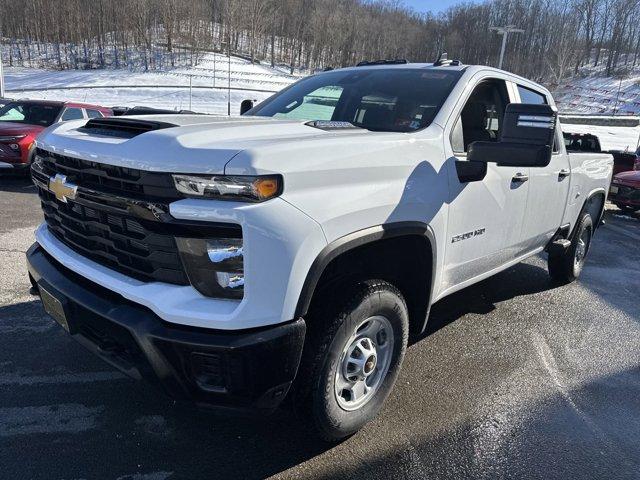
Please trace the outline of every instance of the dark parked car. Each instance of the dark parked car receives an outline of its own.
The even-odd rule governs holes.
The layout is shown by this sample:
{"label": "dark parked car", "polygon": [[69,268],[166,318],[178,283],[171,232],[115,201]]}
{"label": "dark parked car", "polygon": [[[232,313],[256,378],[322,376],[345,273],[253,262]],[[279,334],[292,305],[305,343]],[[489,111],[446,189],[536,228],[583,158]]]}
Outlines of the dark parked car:
{"label": "dark parked car", "polygon": [[640,170],[628,171],[620,173],[614,176],[609,193],[609,200],[623,210],[630,211],[635,211],[640,210]]}
{"label": "dark parked car", "polygon": [[0,108],[0,171],[9,172],[27,172],[31,161],[31,156],[37,136],[46,128],[56,123],[70,120],[96,118],[112,115],[112,110],[94,105],[70,102],[31,100],[10,101]]}

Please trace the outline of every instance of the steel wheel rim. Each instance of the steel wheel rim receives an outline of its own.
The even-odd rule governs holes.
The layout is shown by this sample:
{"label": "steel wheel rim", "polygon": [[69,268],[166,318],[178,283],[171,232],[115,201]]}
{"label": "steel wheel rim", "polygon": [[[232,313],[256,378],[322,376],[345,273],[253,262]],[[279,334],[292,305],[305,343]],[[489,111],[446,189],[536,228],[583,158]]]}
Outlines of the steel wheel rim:
{"label": "steel wheel rim", "polygon": [[589,230],[585,229],[582,233],[578,240],[575,253],[574,260],[576,267],[581,268],[587,253],[590,234]]}
{"label": "steel wheel rim", "polygon": [[367,318],[359,324],[346,342],[335,371],[334,389],[337,402],[342,409],[350,411],[360,408],[373,398],[384,380],[389,369],[393,353],[394,335],[391,323],[386,317],[380,315]]}

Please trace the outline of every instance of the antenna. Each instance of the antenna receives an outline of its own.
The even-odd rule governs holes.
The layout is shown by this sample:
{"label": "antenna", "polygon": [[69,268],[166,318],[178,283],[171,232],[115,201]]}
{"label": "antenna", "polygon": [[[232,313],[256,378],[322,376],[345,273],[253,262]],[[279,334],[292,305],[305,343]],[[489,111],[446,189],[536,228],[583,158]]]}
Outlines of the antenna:
{"label": "antenna", "polygon": [[433,66],[457,66],[462,65],[461,61],[459,60],[452,60],[448,59],[448,54],[445,52],[441,52],[437,60],[433,63]]}

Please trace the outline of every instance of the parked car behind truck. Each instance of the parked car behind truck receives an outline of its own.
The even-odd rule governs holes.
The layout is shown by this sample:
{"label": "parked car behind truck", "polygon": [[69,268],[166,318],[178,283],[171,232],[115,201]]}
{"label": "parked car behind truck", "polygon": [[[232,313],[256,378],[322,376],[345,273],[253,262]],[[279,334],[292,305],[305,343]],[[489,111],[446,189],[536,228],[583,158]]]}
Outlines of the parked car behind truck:
{"label": "parked car behind truck", "polygon": [[379,64],[336,70],[306,77],[237,118],[178,115],[100,119],[61,124],[41,135],[32,171],[46,217],[27,256],[30,278],[47,311],[76,339],[118,369],[161,386],[173,397],[215,407],[273,411],[287,396],[322,438],[336,440],[352,434],[378,414],[399,373],[409,337],[424,332],[432,303],[545,250],[552,278],[567,283],[579,276],[602,213],[613,164],[610,154],[567,154],[551,94],[544,87],[513,74],[487,67],[443,62],[439,64]]}
{"label": "parked car behind truck", "polygon": [[0,108],[0,171],[9,172],[28,172],[31,161],[36,138],[44,129],[56,123],[77,119],[99,118],[113,115],[111,110],[94,105],[69,102],[30,100],[20,100],[9,102]]}

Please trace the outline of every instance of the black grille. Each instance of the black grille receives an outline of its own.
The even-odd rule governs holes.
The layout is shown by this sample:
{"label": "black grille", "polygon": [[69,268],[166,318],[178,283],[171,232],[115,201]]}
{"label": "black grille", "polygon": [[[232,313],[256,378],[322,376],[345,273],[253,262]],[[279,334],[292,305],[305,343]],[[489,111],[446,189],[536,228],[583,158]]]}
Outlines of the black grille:
{"label": "black grille", "polygon": [[[168,202],[180,198],[174,187],[170,174],[149,172],[86,161],[39,150],[32,167],[32,176],[38,188],[45,219],[50,232],[64,244],[89,259],[141,281],[158,281],[181,285],[190,284],[179,254],[175,237],[204,238],[242,238],[242,231],[240,225],[205,222],[193,222],[177,221],[168,212]],[[58,174],[66,175],[68,182],[78,186],[75,199],[58,200],[48,188],[49,178]]]}
{"label": "black grille", "polygon": [[48,176],[52,176],[57,173],[65,175],[68,181],[77,185],[102,192],[150,201],[157,200],[167,201],[182,198],[175,188],[171,174],[162,172],[151,172],[88,161],[52,153],[38,149],[37,154],[43,173]]}
{"label": "black grille", "polygon": [[193,378],[201,389],[211,391],[215,391],[224,390],[226,386],[223,358],[220,354],[208,353],[199,353],[193,352],[191,355],[191,365]]}
{"label": "black grille", "polygon": [[72,201],[66,203],[58,201],[52,193],[40,187],[40,196],[46,222],[50,232],[66,245],[86,257],[115,270],[143,281],[159,281],[183,285],[189,284],[179,255],[174,237],[153,232],[142,224],[148,221],[91,207]]}

